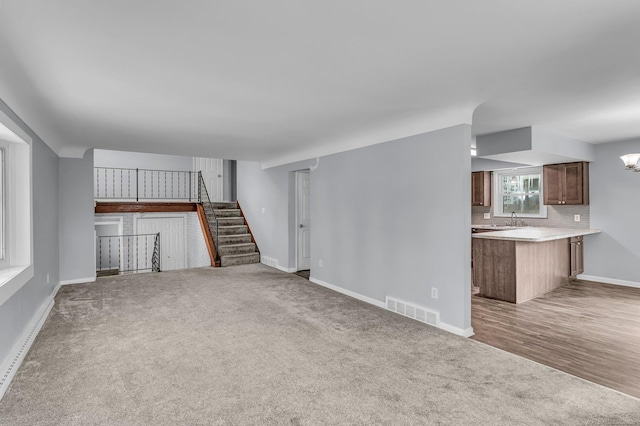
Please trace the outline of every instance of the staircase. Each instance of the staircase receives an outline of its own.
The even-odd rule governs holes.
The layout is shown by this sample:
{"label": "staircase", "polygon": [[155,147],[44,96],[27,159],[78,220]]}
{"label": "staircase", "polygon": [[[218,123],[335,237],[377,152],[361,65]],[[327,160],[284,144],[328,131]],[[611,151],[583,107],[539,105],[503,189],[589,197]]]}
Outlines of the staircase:
{"label": "staircase", "polygon": [[217,222],[217,253],[220,259],[220,267],[235,265],[255,263],[260,263],[260,254],[247,224],[244,216],[237,202],[217,202],[207,203],[203,202],[202,205],[210,227],[213,239],[216,235],[216,220]]}

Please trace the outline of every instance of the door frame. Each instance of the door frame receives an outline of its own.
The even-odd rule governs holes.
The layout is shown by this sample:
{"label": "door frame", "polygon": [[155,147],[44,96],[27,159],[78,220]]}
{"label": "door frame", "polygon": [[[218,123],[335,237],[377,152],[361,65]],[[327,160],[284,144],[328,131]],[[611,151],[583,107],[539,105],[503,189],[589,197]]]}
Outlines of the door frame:
{"label": "door frame", "polygon": [[[136,235],[138,234],[138,219],[146,219],[181,218],[183,221],[183,248],[184,246],[183,263],[184,267],[187,268],[187,253],[188,249],[187,242],[188,244],[187,232],[188,234],[187,225],[188,222],[187,217],[187,213],[135,213],[133,217],[133,234]],[[160,252],[162,256],[162,246],[160,246]],[[159,262],[162,262],[161,258]]]}
{"label": "door frame", "polygon": [[300,251],[299,242],[299,213],[298,215],[300,204],[299,189],[298,178],[299,174],[304,173],[309,174],[309,179],[311,179],[310,169],[302,169],[294,172],[294,176],[295,208],[294,224],[295,232],[295,270],[296,272],[300,270],[299,265],[299,249]]}

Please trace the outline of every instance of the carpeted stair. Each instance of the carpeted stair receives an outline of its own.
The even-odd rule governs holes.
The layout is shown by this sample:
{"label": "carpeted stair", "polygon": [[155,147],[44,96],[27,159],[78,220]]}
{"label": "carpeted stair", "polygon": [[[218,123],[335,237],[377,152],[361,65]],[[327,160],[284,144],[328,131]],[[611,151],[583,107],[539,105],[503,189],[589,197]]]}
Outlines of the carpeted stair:
{"label": "carpeted stair", "polygon": [[260,255],[256,245],[250,233],[244,217],[236,202],[215,202],[213,203],[203,203],[204,210],[210,225],[213,234],[215,231],[215,221],[217,221],[218,231],[218,239],[217,250],[220,257],[220,266],[226,266],[255,263],[260,263]]}

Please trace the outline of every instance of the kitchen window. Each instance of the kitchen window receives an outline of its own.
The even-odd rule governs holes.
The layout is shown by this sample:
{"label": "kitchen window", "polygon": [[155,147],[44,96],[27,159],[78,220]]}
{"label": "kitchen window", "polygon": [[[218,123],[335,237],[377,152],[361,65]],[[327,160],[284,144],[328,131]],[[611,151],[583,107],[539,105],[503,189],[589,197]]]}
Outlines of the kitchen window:
{"label": "kitchen window", "polygon": [[546,206],[543,202],[543,172],[542,167],[526,168],[494,171],[494,216],[501,217],[508,217],[515,213],[518,217],[525,218],[547,218],[547,213]]}

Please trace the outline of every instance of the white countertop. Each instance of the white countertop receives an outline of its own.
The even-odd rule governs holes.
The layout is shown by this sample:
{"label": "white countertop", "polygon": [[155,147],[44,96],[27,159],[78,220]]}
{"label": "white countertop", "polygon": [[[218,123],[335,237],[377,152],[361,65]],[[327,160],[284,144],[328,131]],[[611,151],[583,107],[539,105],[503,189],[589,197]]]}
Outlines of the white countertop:
{"label": "white countertop", "polygon": [[[494,232],[487,232],[472,234],[472,238],[506,240],[530,242],[541,242],[574,237],[600,233],[600,229],[576,229],[556,228],[534,227],[521,227],[507,230],[498,230]],[[482,228],[486,229],[486,226],[472,226],[473,227]]]}

